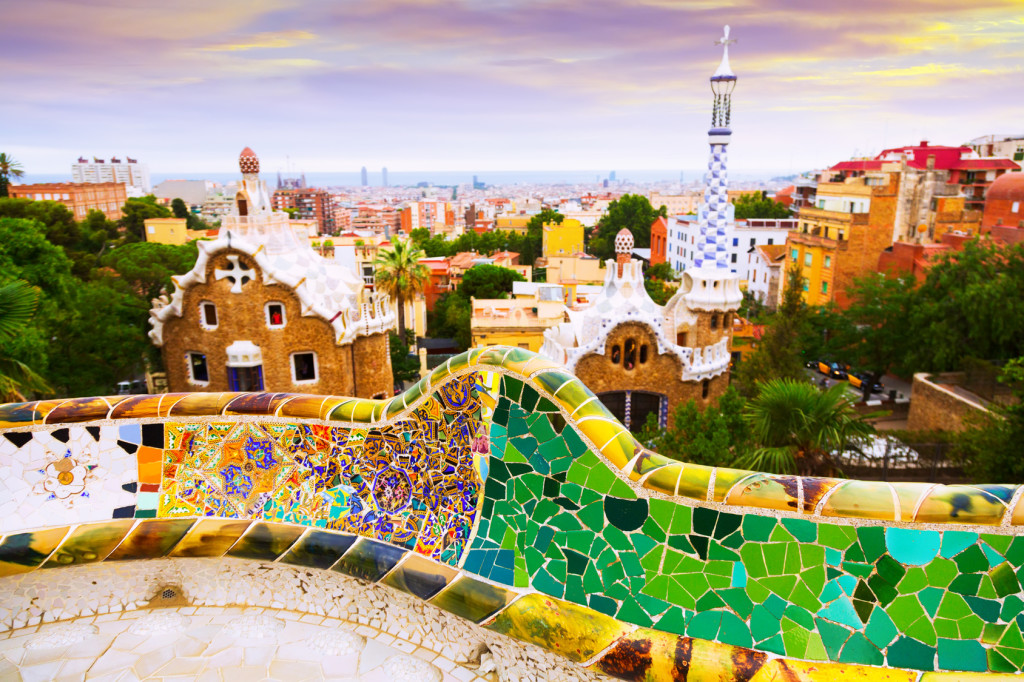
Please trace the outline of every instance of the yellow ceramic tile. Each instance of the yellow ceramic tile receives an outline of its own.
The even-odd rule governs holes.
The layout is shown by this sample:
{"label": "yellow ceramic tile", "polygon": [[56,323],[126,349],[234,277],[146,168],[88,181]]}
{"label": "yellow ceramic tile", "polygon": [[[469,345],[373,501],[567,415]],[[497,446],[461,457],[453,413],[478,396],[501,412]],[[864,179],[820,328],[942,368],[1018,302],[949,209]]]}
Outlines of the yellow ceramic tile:
{"label": "yellow ceramic tile", "polygon": [[706,466],[693,464],[686,464],[679,479],[677,491],[677,495],[700,501],[706,501],[711,478],[714,468]]}
{"label": "yellow ceramic tile", "polygon": [[200,519],[168,555],[174,557],[221,557],[231,548],[250,525],[252,521],[229,519]]}
{"label": "yellow ceramic tile", "polygon": [[916,671],[910,671],[848,664],[808,662],[788,659],[775,659],[766,663],[753,678],[749,678],[751,682],[915,682],[919,673]]}
{"label": "yellow ceramic tile", "polygon": [[588,608],[541,594],[534,593],[522,596],[497,615],[487,627],[492,630],[561,654],[575,662],[588,660],[634,628],[630,625]]}
{"label": "yellow ceramic tile", "polygon": [[642,484],[644,487],[664,493],[668,495],[675,495],[678,481],[684,467],[683,463],[672,463],[656,470],[644,479]]}
{"label": "yellow ceramic tile", "polygon": [[124,538],[135,523],[135,519],[121,519],[77,526],[69,535],[43,566],[44,569],[75,564],[93,563],[104,560]]}
{"label": "yellow ceramic tile", "polygon": [[822,510],[822,516],[878,519],[883,520],[894,520],[896,512],[892,490],[888,484],[883,482],[849,481],[837,487],[827,500]]}
{"label": "yellow ceramic tile", "polygon": [[1006,510],[1006,506],[994,496],[974,487],[963,485],[933,487],[919,507],[915,521],[921,523],[950,523],[992,525],[999,525]]}
{"label": "yellow ceramic tile", "polygon": [[799,497],[799,479],[795,477],[774,477],[767,474],[756,474],[739,482],[734,486],[726,497],[725,502],[731,505],[756,507],[786,511],[798,511]]}
{"label": "yellow ceramic tile", "polygon": [[9,535],[0,544],[0,576],[10,575],[27,572],[39,567],[67,535],[69,528],[65,526],[57,528],[36,531],[32,532]]}

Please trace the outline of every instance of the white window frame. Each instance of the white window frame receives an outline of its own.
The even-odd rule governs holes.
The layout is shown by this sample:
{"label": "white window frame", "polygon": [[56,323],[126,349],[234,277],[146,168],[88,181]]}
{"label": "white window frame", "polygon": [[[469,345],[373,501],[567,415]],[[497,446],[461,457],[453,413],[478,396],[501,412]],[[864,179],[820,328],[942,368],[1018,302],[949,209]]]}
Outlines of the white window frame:
{"label": "white window frame", "polygon": [[[286,327],[287,323],[287,317],[286,308],[283,302],[279,301],[268,301],[265,305],[265,321],[269,329],[282,329]],[[282,315],[282,323],[278,325],[272,324],[270,314],[270,305],[276,305],[280,306]]]}
{"label": "white window frame", "polygon": [[[289,354],[289,366],[293,385],[305,385],[314,384],[318,382],[320,378],[318,355],[315,351],[298,351]],[[295,356],[309,354],[313,356],[314,379],[300,380],[297,378],[295,364]]]}
{"label": "white window frame", "polygon": [[[186,362],[188,378],[189,383],[200,386],[205,386],[209,385],[210,368],[209,361],[205,353],[194,351],[188,351],[186,354]],[[193,369],[192,356],[197,355],[202,356],[206,365],[208,379],[204,381],[196,379],[193,374]]]}
{"label": "white window frame", "polygon": [[[219,311],[217,308],[216,304],[208,300],[203,300],[199,302],[199,323],[201,328],[207,331],[212,331],[217,329],[219,325]],[[208,324],[206,319],[205,308],[208,305],[213,306],[217,323],[213,325]]]}

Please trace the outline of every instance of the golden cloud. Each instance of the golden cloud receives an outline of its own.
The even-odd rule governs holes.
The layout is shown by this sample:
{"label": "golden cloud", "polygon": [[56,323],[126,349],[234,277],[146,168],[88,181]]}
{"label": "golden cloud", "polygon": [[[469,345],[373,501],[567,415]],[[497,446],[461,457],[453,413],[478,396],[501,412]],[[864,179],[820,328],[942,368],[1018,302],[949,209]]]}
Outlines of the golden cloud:
{"label": "golden cloud", "polygon": [[200,48],[204,51],[217,52],[234,52],[258,49],[274,49],[292,47],[316,39],[317,35],[303,30],[289,30],[289,31],[257,33],[241,41],[216,44]]}

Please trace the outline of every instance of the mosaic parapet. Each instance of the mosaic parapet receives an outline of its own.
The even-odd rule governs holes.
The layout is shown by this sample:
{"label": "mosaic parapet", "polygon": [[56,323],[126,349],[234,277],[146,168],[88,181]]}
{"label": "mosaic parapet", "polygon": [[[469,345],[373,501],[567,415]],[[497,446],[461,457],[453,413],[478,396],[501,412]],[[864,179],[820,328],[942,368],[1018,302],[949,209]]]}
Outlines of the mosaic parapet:
{"label": "mosaic parapet", "polygon": [[[1024,550],[1015,522],[1016,487],[904,485],[776,476],[673,462],[643,449],[579,381],[554,364],[520,349],[490,348],[457,356],[403,395],[386,402],[277,394],[196,394],[97,399],[62,401],[0,407],[0,419],[20,425],[0,437],[0,467],[10,457],[26,475],[33,495],[8,482],[14,513],[1,517],[0,570],[15,572],[93,561],[143,558],[165,550],[172,556],[214,556],[299,562],[406,589],[446,609],[623,679],[672,679],[700,667],[741,679],[822,679],[839,674],[867,679],[906,679],[901,671],[1019,672],[1024,661],[1021,568]],[[411,561],[421,566],[413,579],[394,572]],[[107,519],[101,530],[76,524]],[[60,522],[67,527],[22,533]],[[164,518],[177,524],[159,533]],[[569,624],[590,623],[582,634]]]}

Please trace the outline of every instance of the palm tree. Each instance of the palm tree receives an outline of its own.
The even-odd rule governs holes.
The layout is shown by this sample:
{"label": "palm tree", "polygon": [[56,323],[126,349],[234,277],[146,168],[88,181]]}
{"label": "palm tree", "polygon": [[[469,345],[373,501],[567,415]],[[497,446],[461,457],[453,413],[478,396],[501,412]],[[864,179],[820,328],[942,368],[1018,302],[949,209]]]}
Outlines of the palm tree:
{"label": "palm tree", "polygon": [[[39,291],[24,281],[17,280],[0,286],[0,342],[16,337],[23,327],[28,324],[35,311],[38,301]],[[45,391],[51,390],[43,378],[23,363],[6,355],[0,355],[0,402],[14,402],[26,400],[22,390]]]}
{"label": "palm tree", "polygon": [[853,404],[846,395],[847,384],[843,381],[823,392],[808,382],[791,379],[773,379],[761,385],[758,396],[749,402],[744,415],[750,427],[753,439],[761,446],[751,454],[740,459],[739,465],[747,468],[775,473],[798,473],[802,475],[835,475],[838,470],[832,453],[845,448],[851,438],[868,436],[874,429],[854,408]]}
{"label": "palm tree", "polygon": [[21,166],[21,164],[5,153],[0,151],[0,197],[8,197],[8,186],[11,178],[20,178],[24,176],[24,171]]}
{"label": "palm tree", "polygon": [[418,261],[426,256],[423,251],[407,242],[403,242],[395,238],[392,242],[391,248],[380,250],[374,262],[375,270],[375,288],[393,297],[397,301],[398,311],[399,337],[405,342],[405,330],[404,307],[405,301],[424,291],[429,278],[429,269]]}

